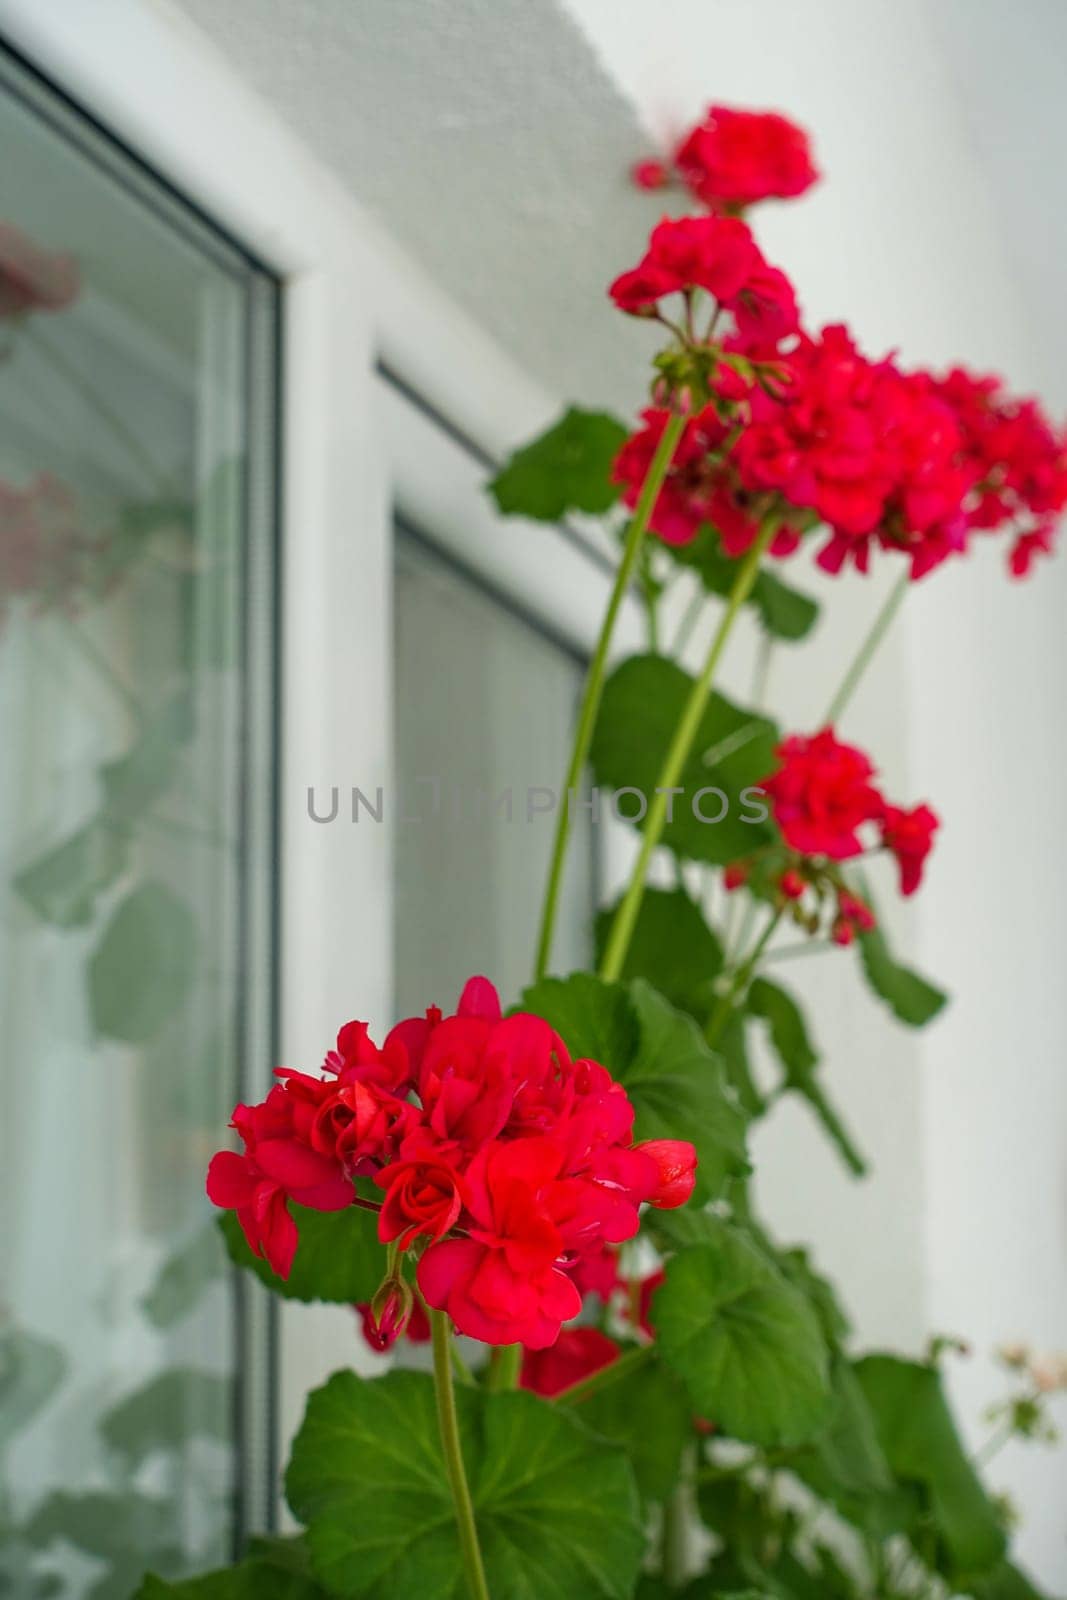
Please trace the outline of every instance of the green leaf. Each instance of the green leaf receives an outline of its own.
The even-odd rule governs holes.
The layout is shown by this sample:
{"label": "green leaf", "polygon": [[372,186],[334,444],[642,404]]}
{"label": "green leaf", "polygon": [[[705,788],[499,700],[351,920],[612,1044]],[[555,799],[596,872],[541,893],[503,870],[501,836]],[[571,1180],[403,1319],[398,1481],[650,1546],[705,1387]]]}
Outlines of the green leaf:
{"label": "green leaf", "polygon": [[167,1329],[179,1322],[197,1305],[208,1286],[221,1275],[225,1265],[225,1256],[214,1221],[204,1225],[163,1263],[151,1287],[141,1301],[142,1310],[150,1323],[158,1329]]}
{"label": "green leaf", "polygon": [[15,1435],[45,1406],[62,1383],[67,1367],[67,1359],[62,1349],[51,1341],[16,1328],[8,1328],[0,1336],[0,1448],[6,1447]]}
{"label": "green leaf", "polygon": [[834,1355],[831,1368],[832,1406],[827,1427],[801,1456],[791,1464],[794,1472],[820,1497],[831,1502],[843,1516],[881,1539],[906,1528],[916,1513],[915,1500],[896,1486],[879,1439],[874,1417],[849,1361],[840,1353]]}
{"label": "green leaf", "polygon": [[[418,1600],[452,1600],[462,1593],[459,1547],[438,1432],[432,1379],[411,1371],[394,1371],[382,1379],[366,1381],[349,1372],[338,1373],[311,1395],[286,1478],[286,1495],[295,1514],[306,1525],[315,1571],[332,1593],[344,1597],[418,1596]],[[490,1592],[510,1600],[629,1600],[645,1548],[632,1471],[619,1450],[592,1434],[567,1411],[522,1392],[492,1394],[461,1386],[456,1395],[463,1452]]]}
{"label": "green leaf", "polygon": [[809,1105],[846,1164],[856,1176],[864,1176],[868,1169],[866,1161],[856,1147],[821,1086],[816,1075],[819,1059],[810,1041],[803,1016],[796,1001],[786,989],[763,978],[756,978],[751,986],[746,999],[746,1009],[750,1015],[768,1023],[770,1041],[783,1069],[785,1087],[803,1098]]}
{"label": "green leaf", "polygon": [[545,1018],[561,1034],[573,1057],[588,1056],[603,1063],[626,1090],[635,1108],[636,1139],[687,1138],[695,1144],[699,1160],[698,1177],[701,1196],[718,1195],[730,1176],[747,1171],[743,1117],[727,1087],[722,1068],[690,1017],[675,1010],[642,979],[628,985],[608,984],[588,974],[576,974],[566,979],[547,979],[525,992],[522,1007]]}
{"label": "green leaf", "polygon": [[99,1432],[109,1447],[125,1458],[129,1467],[137,1467],[154,1452],[180,1450],[191,1437],[216,1439],[229,1444],[232,1432],[232,1384],[230,1378],[190,1368],[168,1368],[106,1411],[99,1421]]}
{"label": "green leaf", "polygon": [[624,1382],[609,1385],[579,1403],[574,1411],[590,1429],[620,1445],[629,1457],[642,1497],[661,1501],[670,1494],[678,1478],[682,1449],[692,1434],[691,1410],[685,1388],[675,1376],[654,1360],[635,1370]]}
{"label": "green leaf", "polygon": [[699,1198],[719,1197],[729,1179],[749,1171],[745,1142],[745,1119],[726,1083],[724,1071],[691,1018],[673,1008],[648,984],[638,979],[629,986],[640,1027],[640,1046],[634,1058],[616,1073],[635,1107],[635,1139],[685,1138],[691,1140],[698,1152]]}
{"label": "green leaf", "polygon": [[97,896],[112,886],[126,868],[128,852],[128,830],[94,820],[57,846],[22,868],[11,881],[13,889],[41,920],[61,928],[88,926],[93,917]]}
{"label": "green leaf", "polygon": [[521,1008],[542,1017],[561,1035],[573,1059],[591,1059],[600,1062],[616,1075],[622,1064],[632,1060],[640,1047],[640,1027],[636,1012],[625,988],[618,984],[609,984],[589,973],[579,972],[564,978],[546,978],[524,991]]}
{"label": "green leaf", "polygon": [[192,736],[194,722],[192,699],[188,690],[182,690],[145,728],[138,739],[124,755],[99,769],[104,796],[104,813],[113,822],[129,823],[136,821],[148,811],[172,784],[183,744]]}
{"label": "green leaf", "polygon": [[[818,603],[807,595],[789,586],[765,566],[758,574],[747,603],[752,606],[766,632],[779,640],[794,642],[805,638],[815,625],[819,612]],[[694,540],[683,546],[667,546],[670,555],[679,563],[695,571],[707,592],[724,598],[729,594],[735,581],[738,563],[723,552],[718,535],[705,524]]]}
{"label": "green leaf", "polygon": [[219,1222],[231,1258],[235,1263],[252,1271],[270,1289],[281,1297],[305,1302],[322,1301],[350,1304],[370,1301],[386,1274],[385,1247],[378,1241],[376,1215],[356,1206],[341,1211],[319,1212],[291,1203],[291,1212],[298,1226],[299,1240],[290,1276],[286,1281],[278,1277],[264,1260],[252,1254],[234,1212],[224,1212]]}
{"label": "green leaf", "polygon": [[913,970],[897,962],[892,955],[880,922],[873,930],[860,934],[857,943],[862,967],[870,987],[883,999],[901,1022],[913,1027],[923,1027],[940,1012],[947,1000],[947,995]]}
{"label": "green leaf", "polygon": [[757,1231],[757,1241],[766,1253],[770,1254],[783,1275],[801,1291],[812,1305],[828,1344],[833,1347],[848,1337],[851,1330],[850,1322],[829,1279],[815,1269],[806,1250],[795,1246],[783,1249],[772,1244],[762,1229]]}
{"label": "green leaf", "polygon": [[972,1589],[974,1600],[1047,1600],[1044,1595],[1021,1570],[1005,1561],[973,1584]]}
{"label": "green leaf", "polygon": [[[673,1005],[706,1020],[712,1003],[712,982],[722,967],[723,952],[716,934],[710,929],[701,910],[682,887],[671,891],[652,888],[646,889],[620,976],[624,979],[644,978]],[[598,966],[618,908],[618,903],[599,912],[594,925]]]}
{"label": "green leaf", "polygon": [[666,1282],[657,1293],[654,1314],[661,1358],[685,1380],[695,1411],[738,1439],[766,1446],[801,1444],[826,1422],[830,1397],[827,1349],[816,1318],[807,1301],[743,1233],[709,1216],[713,1241],[683,1250],[668,1263]]}
{"label": "green leaf", "polygon": [[245,1559],[236,1566],[179,1582],[165,1582],[153,1574],[147,1575],[133,1600],[328,1600],[327,1592],[314,1578],[310,1570],[305,1541],[301,1539],[260,1539],[253,1542]]}
{"label": "green leaf", "polygon": [[988,1572],[1003,1560],[1006,1542],[1003,1529],[960,1440],[942,1389],[941,1379],[935,1368],[885,1355],[872,1355],[856,1363],[855,1372],[875,1422],[881,1448],[897,1481],[920,1490],[936,1537],[938,1566],[953,1580],[965,1580]]}
{"label": "green leaf", "polygon": [[88,964],[89,1001],[93,1024],[97,1033],[132,1044],[146,1044],[183,1002],[192,983],[196,962],[197,938],[195,921],[189,907],[162,882],[148,881],[132,891],[115,910]]}
{"label": "green leaf", "polygon": [[[664,824],[663,843],[679,857],[719,864],[736,860],[773,841],[775,836],[766,819],[767,805],[760,795],[745,796],[745,791],[757,787],[772,770],[779,732],[770,720],[713,693],[705,708],[691,754],[677,783],[684,792],[672,797],[672,819]],[[596,784],[611,790],[637,789],[651,807],[666,755],[694,683],[680,666],[660,655],[642,655],[626,659],[606,681],[590,753]]]}
{"label": "green leaf", "polygon": [[724,1065],[728,1081],[732,1086],[744,1113],[750,1121],[758,1119],[766,1112],[767,1104],[757,1085],[752,1073],[747,1046],[745,1013],[740,1009],[734,1009],[730,1013],[717,1038],[715,1048]]}
{"label": "green leaf", "polygon": [[610,415],[571,408],[543,435],[515,453],[487,487],[501,512],[507,515],[520,515],[552,523],[571,510],[597,514],[605,512],[618,500],[621,490],[610,478],[614,459],[629,433],[623,424]]}

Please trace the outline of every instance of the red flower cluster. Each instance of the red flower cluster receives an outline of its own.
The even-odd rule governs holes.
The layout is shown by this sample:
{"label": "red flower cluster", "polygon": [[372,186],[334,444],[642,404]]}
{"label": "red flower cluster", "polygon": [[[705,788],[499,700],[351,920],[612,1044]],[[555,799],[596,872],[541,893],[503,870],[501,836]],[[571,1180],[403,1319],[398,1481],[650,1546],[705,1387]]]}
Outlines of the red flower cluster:
{"label": "red flower cluster", "polygon": [[[726,554],[734,558],[746,551],[758,532],[758,521],[748,508],[745,495],[732,492],[724,472],[721,451],[730,429],[712,403],[688,419],[650,518],[650,529],[668,545],[683,546],[693,541],[703,523],[715,527]],[[671,412],[652,406],[641,413],[643,425],[622,445],[613,465],[612,480],[623,486],[623,501],[631,509],[635,506]],[[784,556],[796,549],[800,537],[783,519],[783,526],[770,547],[773,554]]]}
{"label": "red flower cluster", "polygon": [[[859,834],[866,824],[877,824],[881,843],[898,859],[901,892],[908,896],[918,888],[938,823],[935,813],[924,804],[909,812],[887,802],[873,781],[877,773],[863,751],[838,741],[831,727],[809,737],[794,735],[784,741],[776,752],[781,765],[761,786],[771,800],[774,817],[787,845],[800,854],[843,861],[863,853],[868,847]],[[844,921],[866,928],[867,908],[852,897],[853,905],[840,908]],[[791,885],[782,891],[791,899],[799,898]]]}
{"label": "red flower cluster", "polygon": [[713,215],[678,219],[663,219],[652,232],[646,254],[635,268],[620,275],[610,287],[610,295],[620,309],[635,315],[652,314],[661,298],[695,289],[704,290],[734,318],[736,349],[751,353],[773,351],[781,341],[796,331],[799,319],[794,291],[785,274],[767,263],[746,224],[738,219]]}
{"label": "red flower cluster", "polygon": [[417,1280],[426,1303],[449,1313],[458,1330],[492,1344],[550,1345],[582,1303],[576,1281],[587,1261],[596,1272],[605,1246],[634,1236],[641,1203],[677,1207],[693,1192],[696,1158],[692,1145],[682,1141],[632,1142],[633,1109],[622,1087],[596,1061],[572,1060],[563,1041],[544,1020],[522,1013],[502,1019],[496,992],[485,979],[472,979],[454,1016],[443,1018],[437,1009],[397,1025],[379,1050],[362,1023],[347,1024],[319,1079],[284,1069],[262,1106],[236,1108],[232,1125],[244,1140],[244,1153],[221,1152],[211,1163],[206,1187],[214,1203],[235,1209],[249,1243],[283,1277],[288,1275],[298,1240],[288,1201],[329,1211],[355,1202],[354,1178],[370,1176],[385,1193],[378,1224],[381,1241],[420,1249]]}
{"label": "red flower cluster", "polygon": [[[702,203],[714,211],[732,211],[769,198],[793,198],[806,192],[820,176],[813,162],[808,134],[779,113],[744,111],[713,105],[704,119],[679,144],[670,163],[681,180]],[[670,180],[670,171],[664,163],[642,160],[632,171],[637,186],[647,189],[664,187]]]}
{"label": "red flower cluster", "polygon": [[80,287],[80,274],[76,261],[70,255],[46,253],[11,224],[0,222],[0,320],[9,320],[40,310],[56,310],[64,308],[76,300]]}
{"label": "red flower cluster", "polygon": [[[705,522],[718,530],[725,553],[734,557],[748,547],[762,518],[772,514],[782,521],[771,552],[791,554],[807,527],[822,522],[830,533],[817,561],[835,574],[849,561],[866,573],[873,544],[905,554],[915,580],[966,547],[975,528],[1013,533],[1010,567],[1017,576],[1027,572],[1034,557],[1051,549],[1055,519],[1067,502],[1067,435],[1057,434],[1034,401],[1014,402],[1002,396],[997,380],[974,380],[958,370],[941,381],[923,372],[904,373],[891,359],[872,363],[860,352],[845,328],[836,324],[813,338],[801,332],[791,349],[773,351],[773,382],[746,379],[726,358],[717,370],[714,401],[690,420],[653,514],[651,528],[669,544],[687,544]],[[669,413],[650,409],[615,461],[614,474],[632,507]]]}
{"label": "red flower cluster", "polygon": [[1015,577],[1027,574],[1034,555],[1051,553],[1056,520],[1067,504],[1067,430],[1056,430],[1035,399],[1017,400],[1006,393],[1001,379],[993,376],[976,377],[958,366],[934,384],[938,396],[951,408],[961,435],[961,452],[969,484],[966,512],[969,526],[982,531],[1012,531],[1015,536],[1008,563]]}

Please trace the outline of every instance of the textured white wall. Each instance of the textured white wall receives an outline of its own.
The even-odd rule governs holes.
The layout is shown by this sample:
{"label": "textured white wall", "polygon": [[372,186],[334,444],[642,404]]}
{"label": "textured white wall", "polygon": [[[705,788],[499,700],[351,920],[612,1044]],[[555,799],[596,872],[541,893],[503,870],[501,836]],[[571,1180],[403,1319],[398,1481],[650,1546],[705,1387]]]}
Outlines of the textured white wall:
{"label": "textured white wall", "polygon": [[[999,554],[991,550],[920,585],[899,632],[847,716],[844,730],[872,748],[902,794],[929,797],[945,819],[934,868],[912,914],[917,959],[956,994],[949,1012],[917,1041],[866,1024],[851,995],[819,997],[833,1006],[831,1074],[861,1133],[873,1123],[881,1170],[869,1188],[847,1200],[799,1125],[771,1127],[758,1153],[775,1175],[763,1190],[777,1216],[808,1229],[858,1305],[860,1334],[874,1338],[938,1329],[967,1334],[980,1354],[954,1369],[955,1394],[975,1442],[985,1436],[980,1413],[999,1388],[987,1351],[1007,1336],[1067,1347],[1067,1016],[1062,993],[1067,887],[1061,824],[1067,749],[1061,705],[1067,677],[1067,569],[1061,560],[1020,587],[1006,582]],[[817,7],[784,0],[669,0],[654,8],[616,0],[568,0],[612,76],[627,90],[651,130],[664,138],[710,100],[783,107],[814,129],[827,184],[803,203],[758,214],[760,236],[794,276],[813,319],[846,317],[873,351],[896,344],[910,360],[985,363],[1063,404],[1065,337],[1059,283],[1067,234],[1049,189],[1053,153],[1063,143],[1062,98],[1042,91],[1063,80],[1067,11],[1039,0],[1006,10],[994,1],[824,0]],[[992,1474],[1025,1513],[1019,1548],[1035,1574],[1061,1589],[1067,1576],[1067,1453],[1009,1448]],[[840,585],[838,606],[865,604],[860,585]]]}

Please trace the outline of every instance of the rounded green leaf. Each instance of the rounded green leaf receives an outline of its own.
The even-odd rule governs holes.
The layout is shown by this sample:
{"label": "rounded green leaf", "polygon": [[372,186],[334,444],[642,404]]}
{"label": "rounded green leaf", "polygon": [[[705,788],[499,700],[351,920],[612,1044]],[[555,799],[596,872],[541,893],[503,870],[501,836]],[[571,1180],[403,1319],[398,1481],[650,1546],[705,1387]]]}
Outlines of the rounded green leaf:
{"label": "rounded green leaf", "polygon": [[[690,754],[676,784],[684,792],[674,795],[661,840],[680,858],[723,864],[746,856],[775,840],[764,801],[745,792],[760,785],[774,767],[779,734],[775,724],[757,712],[741,708],[717,693],[707,701]],[[694,685],[694,679],[673,661],[658,655],[638,655],[621,662],[606,682],[589,755],[597,784],[608,789],[637,788],[650,808],[670,746]]]}
{"label": "rounded green leaf", "polygon": [[[462,1592],[459,1547],[439,1439],[432,1379],[412,1371],[398,1371],[369,1382],[348,1371],[337,1374],[311,1395],[286,1478],[286,1495],[296,1516],[307,1525],[314,1570],[331,1593],[354,1600],[456,1600]],[[463,1387],[456,1394],[463,1450],[490,1592],[508,1600],[630,1600],[645,1546],[636,1490],[630,1466],[616,1448],[588,1431],[571,1413],[523,1392],[493,1394]]]}
{"label": "rounded green leaf", "polygon": [[744,1235],[711,1217],[712,1240],[681,1252],[668,1263],[666,1282],[656,1296],[654,1315],[660,1355],[685,1381],[696,1412],[721,1427],[731,1437],[766,1446],[801,1444],[826,1421],[829,1398],[828,1353],[816,1316],[805,1298]]}
{"label": "rounded green leaf", "polygon": [[555,521],[571,510],[594,514],[606,512],[619,498],[621,490],[612,482],[611,471],[615,456],[628,436],[626,427],[610,415],[572,407],[544,434],[515,453],[488,487],[502,513],[522,515],[538,520]]}
{"label": "rounded green leaf", "polygon": [[252,1254],[234,1212],[223,1213],[219,1223],[232,1261],[254,1273],[272,1291],[282,1297],[306,1302],[321,1301],[349,1304],[370,1300],[386,1275],[386,1248],[378,1241],[376,1214],[355,1206],[337,1212],[319,1212],[291,1203],[291,1212],[297,1224],[299,1240],[289,1279],[280,1279],[265,1260]]}

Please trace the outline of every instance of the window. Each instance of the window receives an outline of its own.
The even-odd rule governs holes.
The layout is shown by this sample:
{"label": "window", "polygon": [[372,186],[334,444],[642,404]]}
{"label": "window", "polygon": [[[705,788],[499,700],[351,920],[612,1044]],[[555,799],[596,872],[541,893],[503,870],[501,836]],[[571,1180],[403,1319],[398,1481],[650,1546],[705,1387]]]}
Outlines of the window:
{"label": "window", "polygon": [[[449,1009],[469,976],[482,971],[496,983],[505,1004],[513,1003],[530,981],[558,797],[584,674],[583,657],[507,594],[460,566],[403,525],[397,533],[395,586],[396,872],[395,932],[396,1016],[419,1014],[431,1000]],[[553,970],[565,972],[588,963],[594,901],[594,842],[588,813],[577,810],[553,953]]]}
{"label": "window", "polygon": [[0,809],[0,1015],[4,1318],[0,1331],[0,1588],[80,1597],[130,1594],[147,1565],[169,1576],[226,1559],[241,1528],[268,1526],[271,1514],[270,1333],[262,1301],[233,1281],[204,1192],[204,1170],[236,1098],[263,1094],[273,1058],[274,704],[274,455],[276,281],[12,58],[0,55]]}

